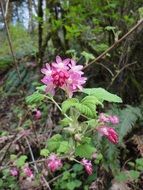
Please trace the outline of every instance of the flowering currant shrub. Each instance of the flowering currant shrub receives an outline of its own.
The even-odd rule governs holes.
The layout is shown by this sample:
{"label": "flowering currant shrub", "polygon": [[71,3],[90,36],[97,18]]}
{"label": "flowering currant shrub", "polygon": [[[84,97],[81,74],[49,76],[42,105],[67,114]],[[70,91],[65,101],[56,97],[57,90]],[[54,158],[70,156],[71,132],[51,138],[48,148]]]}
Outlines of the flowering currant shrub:
{"label": "flowering currant shrub", "polygon": [[[87,79],[84,75],[83,66],[79,65],[72,59],[68,58],[63,60],[60,56],[57,56],[55,61],[51,63],[47,63],[41,70],[43,77],[41,81],[44,85],[37,87],[37,91],[30,96],[26,98],[28,104],[35,104],[39,102],[45,104],[47,99],[49,105],[49,101],[54,104],[61,113],[62,117],[58,125],[60,127],[56,127],[57,131],[48,139],[45,146],[41,151],[41,156],[46,158],[45,164],[49,172],[54,172],[61,169],[68,160],[73,162],[74,161],[83,166],[88,175],[92,175],[94,171],[93,163],[97,158],[100,153],[96,146],[96,141],[102,141],[102,139],[106,139],[107,143],[118,144],[118,135],[116,131],[116,126],[120,122],[118,116],[114,115],[109,115],[96,110],[104,110],[104,102],[122,103],[121,98],[116,95],[109,92],[102,88],[84,88]],[[60,90],[64,91],[66,97],[63,97],[64,101],[59,103],[56,100],[56,94]],[[42,113],[37,109],[35,109],[35,118],[39,119],[42,117]],[[29,174],[29,170],[25,169],[24,171]],[[12,175],[18,174],[13,170]],[[79,97],[79,92],[81,94]]]}

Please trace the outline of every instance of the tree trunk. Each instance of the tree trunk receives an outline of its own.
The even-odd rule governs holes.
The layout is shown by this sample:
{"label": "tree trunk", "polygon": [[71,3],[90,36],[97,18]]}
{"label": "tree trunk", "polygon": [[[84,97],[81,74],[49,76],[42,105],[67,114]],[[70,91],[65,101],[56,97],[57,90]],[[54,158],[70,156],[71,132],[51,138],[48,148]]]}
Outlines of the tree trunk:
{"label": "tree trunk", "polygon": [[43,0],[38,0],[38,17],[39,21],[38,28],[38,40],[39,52],[38,56],[39,60],[38,63],[39,61],[39,66],[42,66],[43,62],[43,58],[42,47],[42,42],[43,28],[43,10],[42,6],[43,4]]}

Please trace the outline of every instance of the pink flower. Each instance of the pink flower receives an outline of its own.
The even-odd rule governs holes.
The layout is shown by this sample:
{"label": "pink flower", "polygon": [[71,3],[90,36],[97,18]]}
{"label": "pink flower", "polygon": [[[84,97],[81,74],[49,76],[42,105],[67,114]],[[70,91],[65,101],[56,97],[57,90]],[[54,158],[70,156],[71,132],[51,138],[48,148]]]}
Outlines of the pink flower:
{"label": "pink flower", "polygon": [[32,170],[27,166],[25,167],[24,167],[23,171],[26,176],[32,179],[33,177],[34,179],[34,176]]}
{"label": "pink flower", "polygon": [[37,110],[34,110],[33,114],[34,112],[34,118],[37,120],[41,118],[41,114],[42,115],[40,110],[36,109]]}
{"label": "pink flower", "polygon": [[115,124],[119,124],[119,118],[117,116],[113,115],[114,116],[109,116],[109,119],[111,123],[117,125]]}
{"label": "pink flower", "polygon": [[62,167],[62,164],[61,159],[59,159],[55,154],[51,154],[53,155],[50,155],[47,161],[48,168],[52,171],[50,172],[54,172],[61,167]]}
{"label": "pink flower", "polygon": [[100,113],[99,117],[99,121],[102,122],[104,122],[109,123],[110,121],[109,116],[105,115],[104,113]]}
{"label": "pink flower", "polygon": [[115,115],[111,116],[105,115],[104,113],[100,113],[99,117],[99,121],[102,122],[107,123],[118,124],[119,122],[119,118],[116,116]]}
{"label": "pink flower", "polygon": [[118,142],[118,135],[114,129],[110,127],[106,126],[102,126],[97,129],[100,134],[106,136],[110,142],[114,143],[115,144],[119,143]]}
{"label": "pink flower", "polygon": [[81,76],[83,75],[83,72],[81,71],[83,67],[83,66],[76,65],[75,61],[68,58],[64,60],[60,59],[62,58],[58,56],[56,58],[56,62],[52,62],[51,66],[48,64],[46,64],[46,67],[42,69],[41,70],[42,73],[46,75],[44,77],[41,81],[45,84],[46,84],[46,92],[52,94],[50,95],[54,95],[55,93],[55,88],[58,88],[56,87],[63,89],[67,93],[69,97],[72,97],[73,93],[79,90],[82,90],[82,85],[86,82],[86,78]]}
{"label": "pink flower", "polygon": [[10,170],[10,174],[15,177],[18,176],[18,172],[17,168],[13,168],[11,169]]}
{"label": "pink flower", "polygon": [[88,159],[83,158],[81,162],[84,166],[86,171],[89,175],[92,175],[93,171],[93,169],[91,161],[87,160]]}
{"label": "pink flower", "polygon": [[54,68],[60,71],[61,70],[68,70],[69,69],[68,64],[70,63],[70,59],[68,58],[64,60],[62,60],[60,56],[56,56],[56,62],[53,62],[52,65]]}

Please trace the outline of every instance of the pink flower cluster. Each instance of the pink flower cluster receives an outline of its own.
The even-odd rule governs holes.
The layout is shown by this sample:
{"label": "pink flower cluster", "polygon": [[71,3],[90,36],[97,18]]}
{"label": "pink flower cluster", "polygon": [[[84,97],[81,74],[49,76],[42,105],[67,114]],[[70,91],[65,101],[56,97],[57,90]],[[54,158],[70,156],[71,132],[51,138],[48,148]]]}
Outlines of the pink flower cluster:
{"label": "pink flower cluster", "polygon": [[32,179],[34,178],[34,176],[32,170],[27,166],[23,168],[23,171],[26,176]]}
{"label": "pink flower cluster", "polygon": [[119,119],[116,115],[110,116],[103,114],[105,113],[100,113],[99,118],[100,123],[101,122],[108,123],[115,124],[115,125],[119,123]]}
{"label": "pink flower cluster", "polygon": [[91,161],[87,160],[88,159],[83,158],[81,162],[85,168],[86,172],[90,175],[92,175],[93,171],[93,169]]}
{"label": "pink flower cluster", "polygon": [[101,126],[97,128],[99,129],[97,129],[100,134],[106,136],[110,142],[115,143],[113,144],[117,144],[118,142],[118,135],[115,130],[115,129],[106,125],[106,123],[110,123],[114,125],[118,124],[119,122],[119,118],[117,116],[113,115],[114,116],[109,116],[103,113],[100,113],[99,117],[99,121],[104,125]]}
{"label": "pink flower cluster", "polygon": [[55,154],[51,154],[53,155],[50,155],[47,161],[48,168],[49,168],[51,172],[54,172],[58,169],[62,167],[62,162],[60,158],[58,158]]}
{"label": "pink flower cluster", "polygon": [[18,176],[18,172],[19,173],[17,168],[13,167],[15,168],[11,168],[10,170],[10,174],[14,177]]}
{"label": "pink flower cluster", "polygon": [[113,128],[106,126],[101,126],[97,129],[100,134],[106,136],[110,142],[114,143],[115,144],[119,143],[118,142],[118,135],[114,129],[115,128]]}
{"label": "pink flower cluster", "polygon": [[46,92],[52,95],[56,94],[55,93],[55,88],[59,87],[60,88],[64,90],[68,95],[70,97],[72,97],[73,93],[79,90],[82,90],[82,85],[86,82],[86,78],[81,76],[84,74],[83,73],[81,70],[82,70],[83,66],[79,65],[76,65],[76,62],[73,60],[68,58],[63,60],[62,60],[60,56],[57,56],[56,58],[56,62],[53,62],[51,65],[47,64],[46,63],[46,67],[41,69],[41,72],[45,75],[44,77],[41,81],[46,85]]}

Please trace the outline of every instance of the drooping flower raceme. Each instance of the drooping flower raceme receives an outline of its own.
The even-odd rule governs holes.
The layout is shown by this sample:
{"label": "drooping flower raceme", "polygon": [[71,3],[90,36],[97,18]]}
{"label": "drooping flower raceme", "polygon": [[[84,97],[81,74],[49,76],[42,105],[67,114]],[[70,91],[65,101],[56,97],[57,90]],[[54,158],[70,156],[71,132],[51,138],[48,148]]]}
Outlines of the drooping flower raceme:
{"label": "drooping flower raceme", "polygon": [[23,171],[26,176],[27,177],[33,179],[34,177],[32,170],[27,166],[23,168]]}
{"label": "drooping flower raceme", "polygon": [[109,119],[111,123],[117,125],[115,124],[119,124],[119,118],[117,116],[113,115],[114,116],[109,116]]}
{"label": "drooping flower raceme", "polygon": [[57,56],[56,58],[56,62],[53,62],[51,65],[47,64],[46,63],[46,67],[42,69],[41,70],[42,73],[46,75],[44,77],[41,81],[46,85],[46,92],[52,95],[56,94],[55,93],[55,88],[59,87],[60,88],[64,90],[68,95],[70,97],[72,97],[73,93],[79,90],[82,90],[82,87],[85,82],[86,82],[86,78],[81,76],[84,74],[81,70],[82,70],[83,66],[79,65],[76,65],[75,61],[71,59],[68,58],[64,60],[62,60],[60,56]]}
{"label": "drooping flower raceme", "polygon": [[119,118],[115,115],[109,116],[103,113],[100,113],[99,117],[99,121],[105,123],[110,123],[115,125],[119,123]]}
{"label": "drooping flower raceme", "polygon": [[11,169],[10,170],[10,174],[15,177],[18,176],[18,172],[17,168],[13,168]]}
{"label": "drooping flower raceme", "polygon": [[100,113],[99,117],[99,121],[102,122],[109,123],[110,121],[109,117],[103,113]]}
{"label": "drooping flower raceme", "polygon": [[51,154],[53,155],[50,155],[47,161],[48,168],[49,168],[51,172],[54,172],[58,169],[62,167],[62,162],[60,158],[58,158],[55,154]]}
{"label": "drooping flower raceme", "polygon": [[119,143],[118,142],[118,135],[114,129],[110,127],[106,126],[99,126],[101,127],[97,127],[99,128],[97,129],[100,134],[107,137],[109,141],[115,144]]}
{"label": "drooping flower raceme", "polygon": [[83,158],[81,162],[83,165],[86,171],[89,175],[92,175],[93,171],[93,169],[91,161],[87,160],[88,159]]}

